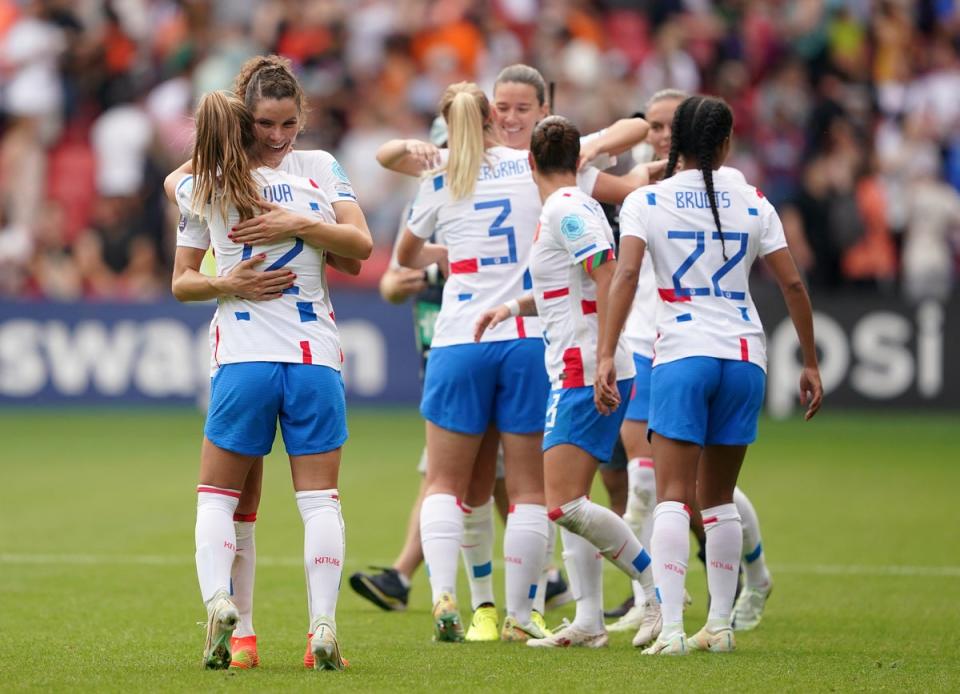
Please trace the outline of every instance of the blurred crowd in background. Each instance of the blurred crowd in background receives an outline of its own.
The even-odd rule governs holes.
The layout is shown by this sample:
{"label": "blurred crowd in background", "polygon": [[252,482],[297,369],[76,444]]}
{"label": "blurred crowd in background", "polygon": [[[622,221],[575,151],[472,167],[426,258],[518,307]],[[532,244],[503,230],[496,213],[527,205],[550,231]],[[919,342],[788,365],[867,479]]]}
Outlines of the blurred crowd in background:
{"label": "blurred crowd in background", "polygon": [[162,198],[162,177],[190,155],[193,104],[201,93],[229,87],[241,64],[251,55],[276,52],[292,59],[312,105],[298,148],[326,148],[338,157],[352,180],[379,249],[362,278],[372,285],[385,265],[402,210],[416,183],[380,169],[373,155],[380,144],[393,137],[424,137],[441,92],[451,81],[474,80],[489,91],[500,68],[515,62],[531,63],[557,84],[554,108],[589,132],[640,110],[653,92],[668,87],[723,96],[734,108],[736,139],[731,161],[778,206],[794,254],[815,290],[857,286],[914,298],[946,298],[955,288],[960,228],[960,0],[447,0],[37,0],[0,2],[0,298],[149,300],[167,296],[176,230],[175,210]]}

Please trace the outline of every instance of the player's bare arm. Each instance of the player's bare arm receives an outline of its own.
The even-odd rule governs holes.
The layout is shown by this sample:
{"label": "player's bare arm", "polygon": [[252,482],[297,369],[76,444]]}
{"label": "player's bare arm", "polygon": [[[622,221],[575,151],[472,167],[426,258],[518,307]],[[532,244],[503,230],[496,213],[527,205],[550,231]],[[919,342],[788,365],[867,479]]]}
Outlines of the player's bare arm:
{"label": "player's bare arm", "polygon": [[474,330],[474,341],[479,343],[484,332],[495,327],[508,318],[518,316],[533,316],[538,315],[533,294],[528,294],[486,311],[477,320]]}
{"label": "player's bare arm", "polygon": [[[607,294],[606,319],[599,332],[598,339],[597,368],[595,383],[595,401],[598,411],[608,415],[612,410],[603,400],[619,399],[616,383],[616,371],[614,363],[614,356],[618,340],[630,310],[636,290],[641,265],[646,244],[643,240],[633,236],[623,236],[620,242],[620,256],[613,274]],[[598,302],[601,289],[598,283]]]}
{"label": "player's bare arm", "polygon": [[578,168],[582,168],[598,156],[602,154],[616,155],[625,152],[640,142],[646,137],[649,130],[649,125],[642,117],[622,118],[605,129],[600,135],[591,139],[582,146],[578,164]]}
{"label": "player's bare arm", "polygon": [[378,149],[376,157],[381,166],[389,170],[411,176],[418,176],[424,172],[440,165],[440,149],[431,143],[413,139],[395,139],[387,142]]}
{"label": "player's bare arm", "polygon": [[176,188],[185,176],[192,174],[192,160],[187,160],[165,178],[164,183],[164,188],[165,194],[170,202],[176,203]]}
{"label": "player's bare arm", "polygon": [[429,243],[413,234],[409,229],[405,229],[397,246],[397,262],[404,267],[416,269],[422,269],[437,263],[443,267],[447,266],[447,247],[440,244]]}
{"label": "player's bare arm", "polygon": [[381,278],[379,284],[379,290],[383,299],[392,304],[400,304],[427,287],[426,272],[419,269],[400,267],[394,267],[387,270]]}
{"label": "player's bare arm", "polygon": [[804,419],[808,420],[814,416],[821,406],[823,394],[815,346],[811,303],[798,269],[789,250],[782,248],[763,257],[774,276],[781,290],[800,343],[803,362],[800,379],[800,400],[802,405],[807,407]]}
{"label": "player's bare arm", "polygon": [[266,254],[260,254],[238,264],[227,274],[219,277],[208,277],[199,271],[206,250],[182,246],[176,249],[172,282],[172,292],[175,298],[182,302],[209,300],[229,296],[258,301],[279,298],[283,290],[293,286],[296,275],[285,268],[271,271],[261,271],[255,268],[266,259]]}
{"label": "player's bare arm", "polygon": [[259,245],[270,243],[297,236],[313,246],[324,248],[339,256],[363,260],[369,257],[373,246],[372,239],[360,212],[360,217],[348,222],[328,223],[291,212],[275,204],[262,200],[258,203],[264,209],[264,213],[239,223],[228,236],[233,241],[240,244]]}

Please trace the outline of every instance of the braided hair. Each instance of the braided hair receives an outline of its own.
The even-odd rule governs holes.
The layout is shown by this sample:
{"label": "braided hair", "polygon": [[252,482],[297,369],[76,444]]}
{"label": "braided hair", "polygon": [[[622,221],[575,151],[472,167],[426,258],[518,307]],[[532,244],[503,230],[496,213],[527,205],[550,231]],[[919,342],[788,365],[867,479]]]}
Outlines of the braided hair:
{"label": "braided hair", "polygon": [[721,147],[732,131],[733,117],[731,109],[722,99],[705,96],[692,96],[680,103],[675,112],[672,127],[671,145],[665,176],[670,177],[674,173],[679,157],[683,156],[686,161],[695,161],[703,176],[707,194],[722,247],[724,260],[728,260],[715,194],[713,176],[715,158]]}

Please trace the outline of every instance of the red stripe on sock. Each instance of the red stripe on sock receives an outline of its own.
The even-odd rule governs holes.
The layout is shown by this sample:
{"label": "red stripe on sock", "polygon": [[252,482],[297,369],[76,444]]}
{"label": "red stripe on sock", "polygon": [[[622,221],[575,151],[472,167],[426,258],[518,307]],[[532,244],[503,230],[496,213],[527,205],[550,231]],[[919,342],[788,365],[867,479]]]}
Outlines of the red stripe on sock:
{"label": "red stripe on sock", "polygon": [[257,518],[256,512],[252,513],[246,514],[239,513],[235,513],[233,517],[233,521],[244,522],[255,522]]}
{"label": "red stripe on sock", "polygon": [[749,352],[748,343],[746,338],[740,338],[741,360],[745,361],[749,361]]}
{"label": "red stripe on sock", "polygon": [[242,492],[233,490],[223,489],[207,486],[199,485],[197,488],[197,493],[210,493],[223,495],[239,499]]}
{"label": "red stripe on sock", "polygon": [[469,514],[472,513],[472,509],[462,503],[461,499],[457,498],[456,501],[457,506],[461,509],[463,513]]}
{"label": "red stripe on sock", "polygon": [[555,521],[564,515],[564,511],[560,507],[556,507],[558,508],[553,509],[548,512],[548,517],[550,521]]}
{"label": "red stripe on sock", "polygon": [[516,509],[516,505],[514,504],[510,504],[508,508],[508,514],[513,513],[514,513]]}
{"label": "red stripe on sock", "polygon": [[652,469],[655,467],[653,459],[646,458],[642,458],[637,460],[638,466],[642,468],[648,468]]}
{"label": "red stripe on sock", "polygon": [[687,504],[683,504],[682,507],[685,512],[689,515],[693,515],[691,509]]}
{"label": "red stripe on sock", "polygon": [[716,516],[710,516],[712,517],[707,517],[702,519],[703,524],[705,525],[714,523],[718,522],[718,517]]}

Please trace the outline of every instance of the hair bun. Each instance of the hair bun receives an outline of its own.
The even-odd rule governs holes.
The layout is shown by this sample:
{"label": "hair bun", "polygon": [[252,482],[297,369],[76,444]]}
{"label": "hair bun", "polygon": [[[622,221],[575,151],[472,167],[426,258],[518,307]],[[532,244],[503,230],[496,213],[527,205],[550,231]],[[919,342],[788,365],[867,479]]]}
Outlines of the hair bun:
{"label": "hair bun", "polygon": [[564,136],[564,128],[562,124],[558,123],[552,123],[547,125],[545,134],[548,140],[552,143],[561,142]]}

